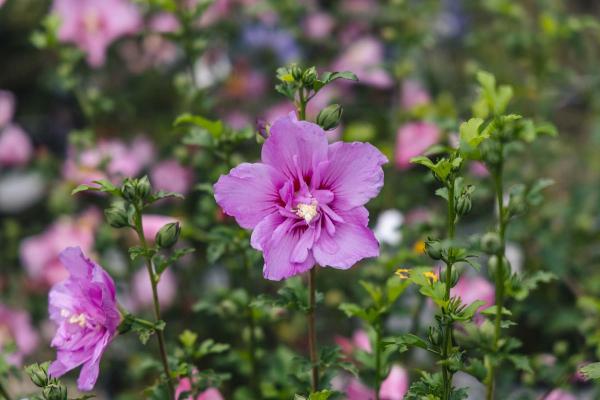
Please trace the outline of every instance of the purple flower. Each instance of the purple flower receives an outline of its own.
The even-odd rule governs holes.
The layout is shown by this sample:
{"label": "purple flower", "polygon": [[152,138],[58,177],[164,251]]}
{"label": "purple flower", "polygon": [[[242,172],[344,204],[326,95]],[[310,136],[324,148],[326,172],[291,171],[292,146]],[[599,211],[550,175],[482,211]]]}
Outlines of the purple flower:
{"label": "purple flower", "polygon": [[68,247],[59,254],[60,260],[70,273],[69,278],[53,287],[49,294],[49,310],[50,318],[59,325],[56,334],[52,341],[51,345],[57,349],[57,359],[49,367],[50,376],[59,377],[83,364],[77,383],[80,390],[87,391],[92,389],[99,375],[99,364],[102,355],[108,345],[116,335],[121,318],[117,305],[114,282],[110,276],[98,265],[85,256],[79,247]]}
{"label": "purple flower", "polygon": [[27,164],[32,157],[33,147],[29,136],[25,133],[21,127],[15,124],[10,124],[5,128],[0,130],[0,166],[23,166]]}
{"label": "purple flower", "polygon": [[263,271],[264,277],[271,280],[279,280],[305,272],[317,264],[346,270],[365,257],[376,257],[379,253],[379,244],[368,227],[368,211],[364,206],[366,202],[377,195],[383,185],[383,171],[381,166],[388,161],[383,154],[370,144],[357,142],[328,144],[325,132],[316,124],[297,120],[291,112],[287,117],[276,120],[262,149],[261,162],[252,164],[244,163],[235,168],[227,175],[221,177],[214,187],[216,200],[226,214],[233,216],[242,227],[253,230],[251,244],[255,249],[263,251],[265,263]]}
{"label": "purple flower", "polygon": [[15,97],[10,91],[0,90],[0,128],[8,124],[12,119],[14,114],[15,108],[15,104],[16,102]]}
{"label": "purple flower", "polygon": [[193,170],[182,165],[176,160],[171,159],[163,161],[154,166],[151,171],[150,176],[152,183],[157,189],[185,194],[189,192],[193,182]]}

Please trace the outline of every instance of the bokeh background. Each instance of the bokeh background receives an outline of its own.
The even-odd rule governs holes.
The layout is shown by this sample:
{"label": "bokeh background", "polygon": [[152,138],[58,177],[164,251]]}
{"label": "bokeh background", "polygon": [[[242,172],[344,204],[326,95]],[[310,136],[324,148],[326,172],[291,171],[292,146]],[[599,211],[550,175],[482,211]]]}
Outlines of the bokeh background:
{"label": "bokeh background", "polygon": [[[248,235],[219,211],[209,189],[219,176],[241,161],[257,159],[260,147],[255,128],[257,120],[269,121],[294,109],[274,88],[276,68],[293,62],[325,70],[352,70],[361,82],[332,84],[310,103],[308,118],[332,102],[344,106],[342,125],[333,134],[337,139],[370,141],[388,156],[384,190],[369,206],[372,226],[382,244],[382,257],[362,263],[346,273],[324,270],[318,275],[325,302],[319,315],[319,341],[328,345],[359,335],[362,327],[337,309],[341,302],[362,300],[358,279],[383,279],[400,266],[429,263],[422,253],[422,239],[443,226],[444,205],[434,193],[436,185],[424,168],[412,166],[406,161],[436,143],[451,143],[460,122],[469,117],[476,94],[475,72],[485,69],[515,89],[510,111],[554,124],[560,134],[517,149],[507,163],[507,182],[531,182],[543,176],[554,180],[543,204],[510,225],[508,252],[513,272],[550,271],[557,278],[538,286],[525,301],[509,304],[517,323],[509,333],[523,342],[522,352],[530,358],[534,371],[502,371],[500,391],[508,399],[536,399],[559,387],[576,398],[598,398],[599,392],[576,373],[578,366],[600,358],[600,62],[600,3],[592,0],[306,0],[219,0],[195,14],[196,2],[104,0],[106,10],[87,16],[74,1],[6,0],[0,7],[0,349],[4,352],[0,372],[8,374],[12,390],[26,392],[32,388],[10,368],[27,362],[53,359],[49,343],[54,329],[46,316],[48,288],[66,275],[56,256],[67,245],[80,245],[117,279],[120,302],[142,314],[150,312],[151,297],[142,266],[128,261],[127,248],[136,238],[108,227],[101,213],[107,199],[94,195],[69,195],[75,186],[103,176],[118,183],[123,177],[148,175],[156,188],[185,193],[185,201],[164,201],[154,208],[145,225],[150,229],[174,218],[183,222],[183,241],[197,251],[179,262],[161,281],[161,295],[172,344],[183,327],[231,346],[230,352],[205,358],[198,366],[230,374],[220,389],[226,398],[244,399],[250,378],[245,347],[243,306],[249,293],[275,293],[281,285],[262,280],[260,256],[248,251]],[[274,398],[290,398],[295,389],[285,372],[305,346],[303,317],[284,312],[260,315],[261,368]],[[134,399],[152,379],[152,363],[135,337],[118,338],[105,357],[97,390],[98,398]],[[468,167],[468,180],[478,186],[472,212],[460,226],[459,235],[468,238],[494,228],[493,197],[486,169],[477,163]],[[433,308],[410,290],[402,296],[385,326],[390,333],[420,330],[431,321]],[[200,129],[173,126],[176,118],[185,112],[223,121],[232,131],[218,140]],[[431,368],[431,361],[418,352],[396,356],[414,379],[418,368]],[[491,284],[480,280],[464,289],[476,298],[494,298]],[[72,36],[57,34],[63,21],[73,20]],[[464,377],[478,399],[477,384]],[[105,32],[100,40],[91,33]]]}

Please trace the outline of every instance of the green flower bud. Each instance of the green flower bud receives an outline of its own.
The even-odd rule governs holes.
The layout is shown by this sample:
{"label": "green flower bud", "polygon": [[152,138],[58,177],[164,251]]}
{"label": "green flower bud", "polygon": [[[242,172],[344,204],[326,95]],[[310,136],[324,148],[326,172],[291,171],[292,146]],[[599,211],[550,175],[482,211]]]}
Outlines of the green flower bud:
{"label": "green flower bud", "polygon": [[136,193],[139,197],[140,199],[144,200],[150,195],[151,191],[151,185],[149,180],[147,176],[145,174],[145,176],[139,179],[136,183]]}
{"label": "green flower bud", "polygon": [[296,65],[292,65],[290,68],[290,72],[295,81],[301,81],[302,79],[303,73],[302,69],[298,66]]}
{"label": "green flower bud", "polygon": [[35,363],[28,366],[24,369],[34,384],[39,387],[45,387],[48,383],[48,375],[47,373],[48,363],[39,364]]}
{"label": "green flower bud", "polygon": [[43,395],[45,399],[50,400],[67,400],[67,389],[65,385],[59,382],[46,386],[43,390]]}
{"label": "green flower bud", "polygon": [[127,210],[125,209],[123,205],[117,203],[113,205],[104,211],[106,219],[110,226],[117,228],[121,228],[130,226],[129,221]]}
{"label": "green flower bud", "polygon": [[485,234],[481,237],[480,245],[483,251],[488,254],[496,254],[501,248],[501,241],[499,235],[495,232],[489,232]]}
{"label": "green flower bud", "polygon": [[437,240],[427,240],[425,243],[425,251],[428,255],[431,258],[435,260],[441,260],[442,258],[442,253],[443,247],[441,243]]}
{"label": "green flower bud", "polygon": [[455,209],[456,213],[460,216],[466,215],[471,209],[472,205],[470,195],[466,195],[462,194],[458,197],[455,207]]}
{"label": "green flower bud", "polygon": [[336,104],[332,104],[320,111],[316,119],[317,124],[325,130],[330,130],[336,128],[339,124],[342,115],[343,109],[340,105]]}
{"label": "green flower bud", "polygon": [[304,86],[308,87],[312,87],[312,86],[317,77],[316,67],[312,67],[305,70],[302,75],[302,81],[304,85]]}
{"label": "green flower bud", "polygon": [[122,195],[124,199],[130,202],[134,202],[136,199],[136,186],[137,186],[134,180],[127,178],[124,182],[121,188]]}
{"label": "green flower bud", "polygon": [[156,235],[155,241],[157,245],[161,248],[169,248],[173,246],[178,240],[180,233],[180,226],[179,222],[173,222],[165,225],[160,229]]}

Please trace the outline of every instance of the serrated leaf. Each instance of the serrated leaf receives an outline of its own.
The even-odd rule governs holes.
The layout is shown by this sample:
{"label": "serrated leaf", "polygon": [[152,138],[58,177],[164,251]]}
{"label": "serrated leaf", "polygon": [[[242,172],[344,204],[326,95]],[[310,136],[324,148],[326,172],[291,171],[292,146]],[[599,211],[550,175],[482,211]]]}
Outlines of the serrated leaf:
{"label": "serrated leaf", "polygon": [[579,370],[584,377],[589,380],[596,380],[596,381],[600,380],[600,362],[598,362],[594,363],[588,364],[584,366]]}

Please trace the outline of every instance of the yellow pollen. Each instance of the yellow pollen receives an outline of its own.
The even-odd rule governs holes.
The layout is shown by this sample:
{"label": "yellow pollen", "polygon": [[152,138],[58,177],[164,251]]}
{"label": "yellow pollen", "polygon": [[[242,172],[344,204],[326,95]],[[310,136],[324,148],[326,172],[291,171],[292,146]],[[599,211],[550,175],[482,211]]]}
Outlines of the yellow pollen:
{"label": "yellow pollen", "polygon": [[409,269],[408,269],[400,268],[402,269],[398,269],[395,271],[395,275],[396,275],[402,279],[408,279],[409,277]]}
{"label": "yellow pollen", "polygon": [[60,315],[64,318],[66,318],[70,316],[70,314],[69,310],[63,308],[62,310],[61,308]]}
{"label": "yellow pollen", "polygon": [[423,275],[427,278],[431,280],[431,283],[439,281],[438,280],[438,276],[436,273],[429,271],[428,272],[424,272]]}
{"label": "yellow pollen", "polygon": [[414,252],[418,254],[424,254],[425,250],[425,242],[422,240],[420,240],[416,242],[413,247]]}
{"label": "yellow pollen", "polygon": [[86,326],[87,322],[86,315],[83,313],[80,314],[71,316],[68,321],[69,323],[73,324],[77,324],[82,328]]}
{"label": "yellow pollen", "polygon": [[297,215],[302,218],[308,223],[317,216],[317,204],[318,203],[314,202],[310,204],[299,203],[297,207],[296,214]]}

